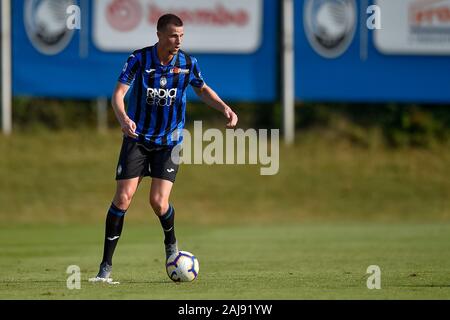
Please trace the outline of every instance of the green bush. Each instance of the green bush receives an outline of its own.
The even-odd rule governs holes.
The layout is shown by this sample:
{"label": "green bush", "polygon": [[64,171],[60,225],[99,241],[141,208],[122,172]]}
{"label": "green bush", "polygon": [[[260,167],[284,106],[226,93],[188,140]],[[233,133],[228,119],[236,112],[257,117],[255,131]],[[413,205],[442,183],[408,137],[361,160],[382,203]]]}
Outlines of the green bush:
{"label": "green bush", "polygon": [[[296,106],[296,129],[301,132],[313,129],[320,129],[332,135],[337,139],[343,139],[360,146],[368,146],[373,142],[374,132],[379,132],[384,144],[394,147],[408,146],[413,147],[428,147],[437,143],[448,143],[450,135],[450,105],[442,105],[396,104],[392,103],[387,104],[335,103],[303,103]],[[97,124],[96,104],[94,100],[70,100],[43,98],[33,98],[22,97],[14,99],[13,106],[14,130],[34,130],[41,128],[53,130],[74,129],[82,127],[95,128]],[[282,128],[282,109],[280,103],[237,103],[229,102],[239,117],[239,126],[243,128]],[[196,120],[203,120],[219,126],[224,125],[224,120],[219,113],[200,102],[188,103],[187,110],[187,126]],[[118,126],[113,110],[108,102],[108,123],[110,127]]]}
{"label": "green bush", "polygon": [[88,100],[66,100],[35,98],[24,98],[15,98],[13,102],[13,121],[15,129],[24,130],[35,130],[41,128],[52,129],[50,130],[73,129],[83,127],[95,127],[96,121],[95,104]]}
{"label": "green bush", "polygon": [[[301,130],[306,130],[312,127],[320,127],[334,130],[356,142],[364,142],[365,138],[369,138],[371,131],[380,131],[384,139],[384,143],[389,146],[396,147],[402,146],[427,147],[436,143],[447,143],[450,136],[450,106],[442,105],[393,104],[329,104],[305,103],[297,106],[296,119],[296,127]],[[339,125],[344,122],[346,126]]]}

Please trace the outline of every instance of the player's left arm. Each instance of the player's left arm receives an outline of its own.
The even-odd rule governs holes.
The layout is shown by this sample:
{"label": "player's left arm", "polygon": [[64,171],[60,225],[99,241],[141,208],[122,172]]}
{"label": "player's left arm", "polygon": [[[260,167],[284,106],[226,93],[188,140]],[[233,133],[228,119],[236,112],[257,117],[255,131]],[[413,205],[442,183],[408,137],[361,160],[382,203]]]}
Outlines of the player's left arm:
{"label": "player's left arm", "polygon": [[200,87],[193,87],[194,90],[198,97],[206,104],[224,114],[224,115],[228,120],[227,127],[231,128],[235,127],[238,121],[238,118],[234,111],[219,97],[215,91],[205,84]]}

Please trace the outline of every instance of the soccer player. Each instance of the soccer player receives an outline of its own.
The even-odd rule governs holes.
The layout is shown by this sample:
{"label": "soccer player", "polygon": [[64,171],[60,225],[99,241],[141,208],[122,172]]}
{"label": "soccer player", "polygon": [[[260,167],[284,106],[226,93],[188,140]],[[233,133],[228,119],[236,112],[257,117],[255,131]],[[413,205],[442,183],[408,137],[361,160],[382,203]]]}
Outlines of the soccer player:
{"label": "soccer player", "polygon": [[[165,14],[158,19],[157,26],[158,41],[155,45],[134,51],[129,57],[120,75],[112,97],[112,105],[124,135],[116,173],[117,187],[116,192],[106,217],[105,235],[103,256],[98,274],[92,281],[109,281],[112,268],[112,257],[121,234],[125,215],[137,188],[143,177],[148,176],[152,178],[149,198],[151,207],[159,219],[164,232],[164,239],[166,259],[178,250],[174,227],[175,211],[173,205],[168,202],[179,166],[171,158],[172,148],[182,141],[181,131],[185,124],[186,90],[189,83],[203,102],[222,113],[227,118],[227,127],[232,128],[236,126],[238,117],[204,81],[196,58],[181,50],[183,38],[183,21],[174,14]],[[131,85],[132,89],[126,112],[124,98]]]}

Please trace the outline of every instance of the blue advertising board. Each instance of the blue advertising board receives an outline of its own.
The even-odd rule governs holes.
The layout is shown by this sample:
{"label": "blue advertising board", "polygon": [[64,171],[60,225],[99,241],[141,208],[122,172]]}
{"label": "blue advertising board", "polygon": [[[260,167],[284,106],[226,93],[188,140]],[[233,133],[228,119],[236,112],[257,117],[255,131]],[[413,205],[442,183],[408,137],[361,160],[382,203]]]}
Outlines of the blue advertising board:
{"label": "blue advertising board", "polygon": [[[93,38],[94,30],[94,13],[96,2],[88,0],[71,1],[65,0],[52,1],[26,0],[12,1],[13,31],[13,95],[85,98],[94,98],[102,96],[110,97],[123,66],[132,50],[125,52],[106,52],[97,47]],[[218,52],[212,53],[194,52],[193,55],[198,59],[206,83],[218,92],[222,98],[229,100],[266,101],[273,101],[277,99],[276,85],[278,81],[277,46],[278,37],[277,30],[279,6],[276,0],[265,1],[254,0],[253,2],[262,5],[261,24],[258,29],[261,38],[257,48],[252,52],[224,53]],[[81,13],[81,29],[69,30],[59,34],[50,32],[56,28],[58,21],[46,21],[49,11],[58,9],[57,6],[66,6],[72,3],[78,5]],[[128,1],[101,0],[113,4]],[[218,10],[227,14],[223,7],[219,5]],[[189,89],[188,96],[194,96],[193,91]],[[47,33],[42,31],[42,25],[46,27]],[[139,0],[128,0],[131,4]],[[47,47],[41,43],[52,44]],[[43,15],[47,9],[47,16]],[[234,37],[241,36],[237,33]]]}
{"label": "blue advertising board", "polygon": [[[450,67],[450,0],[432,1],[422,0],[294,0],[295,32],[295,97],[300,101],[413,102],[450,103],[450,82],[447,72]],[[99,45],[94,16],[97,3],[149,2],[153,4],[164,0],[100,0],[96,2],[89,0],[61,0],[55,1],[19,0],[13,2],[13,95],[89,98],[111,95],[116,80],[130,52],[107,50]],[[275,0],[251,0],[260,2],[262,9],[258,44],[255,49],[248,52],[211,52],[198,50],[192,53],[198,60],[206,82],[227,100],[273,102],[279,99],[280,69],[280,2]],[[76,3],[81,9],[81,29],[51,36],[41,34],[39,22],[43,2],[61,4]],[[370,5],[377,5],[380,9],[379,14],[380,30],[368,29],[366,22],[373,14],[365,12]],[[38,45],[43,40],[59,44],[46,48]],[[230,39],[242,40],[242,34],[226,34]],[[189,89],[188,96],[194,97],[193,91]],[[223,8],[219,7],[220,14],[224,14]],[[54,26],[48,24],[49,31]]]}
{"label": "blue advertising board", "polygon": [[[450,67],[450,21],[434,21],[430,15],[438,10],[450,13],[450,1],[434,1],[433,8],[425,8],[432,2],[425,0],[395,0],[373,1],[337,0],[307,0],[295,2],[296,21],[295,34],[295,83],[296,99],[304,101],[351,101],[378,102],[382,101],[450,103],[450,78],[448,74]],[[370,5],[378,5],[381,30],[367,28],[367,23],[376,11],[366,12]],[[411,17],[412,5],[423,4],[416,16],[430,18],[427,21],[415,23],[401,17]],[[422,28],[421,43],[410,43],[416,38],[417,27]],[[441,49],[446,46],[446,50],[435,53],[430,41],[439,41],[436,45]],[[440,36],[449,43],[444,44],[442,40],[436,40],[436,36]],[[385,50],[391,46],[394,50]],[[418,52],[421,47],[425,48]]]}

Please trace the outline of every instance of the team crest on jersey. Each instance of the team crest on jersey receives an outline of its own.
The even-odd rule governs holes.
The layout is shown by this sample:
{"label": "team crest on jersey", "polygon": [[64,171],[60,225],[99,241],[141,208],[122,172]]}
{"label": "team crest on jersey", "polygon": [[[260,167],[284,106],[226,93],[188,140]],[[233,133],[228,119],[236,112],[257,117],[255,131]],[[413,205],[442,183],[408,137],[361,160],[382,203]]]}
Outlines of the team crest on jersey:
{"label": "team crest on jersey", "polygon": [[160,81],[160,85],[163,89],[167,84],[167,79],[165,77],[161,77]]}
{"label": "team crest on jersey", "polygon": [[172,69],[171,68],[170,73],[177,74],[187,74],[189,73],[189,69],[183,69],[176,67]]}

